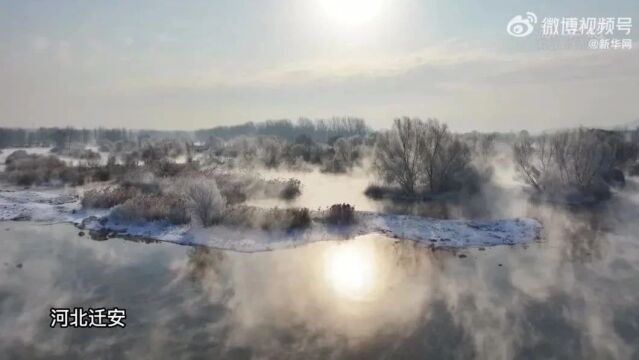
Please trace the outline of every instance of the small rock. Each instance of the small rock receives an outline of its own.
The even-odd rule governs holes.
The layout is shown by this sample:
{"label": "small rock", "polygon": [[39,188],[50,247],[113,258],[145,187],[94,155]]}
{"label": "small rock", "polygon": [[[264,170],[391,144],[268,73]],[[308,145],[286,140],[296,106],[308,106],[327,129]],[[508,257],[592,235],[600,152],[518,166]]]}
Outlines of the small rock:
{"label": "small rock", "polygon": [[499,267],[503,267],[502,266],[501,262],[500,264],[498,264]]}
{"label": "small rock", "polygon": [[18,268],[22,268],[23,266],[23,264],[21,263],[19,263],[15,266]]}
{"label": "small rock", "polygon": [[478,250],[481,251],[485,251],[485,248],[483,247],[479,247]]}
{"label": "small rock", "polygon": [[461,258],[465,258],[468,256],[464,254],[459,254],[458,257]]}
{"label": "small rock", "polygon": [[90,229],[89,234],[93,240],[100,241],[104,241],[108,239],[108,232],[107,232],[103,230],[91,230]]}
{"label": "small rock", "polygon": [[81,231],[77,234],[82,237],[83,236],[86,234],[82,231]]}

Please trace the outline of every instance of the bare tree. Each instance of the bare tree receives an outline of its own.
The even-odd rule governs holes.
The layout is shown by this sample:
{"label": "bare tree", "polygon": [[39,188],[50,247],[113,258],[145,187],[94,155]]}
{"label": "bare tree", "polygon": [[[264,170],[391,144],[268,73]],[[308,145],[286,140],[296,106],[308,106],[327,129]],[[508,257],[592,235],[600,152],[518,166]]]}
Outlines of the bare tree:
{"label": "bare tree", "polygon": [[420,160],[424,150],[424,124],[420,119],[414,118],[403,117],[394,120],[393,126],[390,131],[380,135],[376,144],[375,161],[375,165],[377,169],[387,182],[397,182],[403,190],[409,193],[414,193],[415,189],[420,173],[420,169],[421,165]]}
{"label": "bare tree", "polygon": [[197,178],[187,182],[184,189],[186,197],[194,215],[198,217],[203,226],[209,226],[218,222],[221,218],[226,205],[226,201],[220,192],[215,181],[211,179],[203,178]]}
{"label": "bare tree", "polygon": [[426,122],[416,119],[403,118],[395,120],[393,129],[389,132],[381,135],[378,140],[376,154],[376,164],[379,171],[386,181],[398,183],[404,191],[411,193],[415,191],[417,185],[425,186],[432,192],[438,192],[456,189],[462,185],[463,175],[469,173],[471,159],[469,147],[450,133],[446,125],[440,123],[436,120],[430,119]]}
{"label": "bare tree", "polygon": [[589,190],[591,189],[606,167],[612,164],[612,150],[605,142],[598,138],[595,132],[581,129],[569,134],[568,141],[567,152],[564,156],[568,170],[570,182],[582,190]]}
{"label": "bare tree", "polygon": [[559,188],[575,188],[583,192],[593,191],[595,186],[600,182],[603,171],[612,166],[612,150],[606,142],[599,138],[594,131],[583,129],[565,131],[550,135],[546,134],[533,138],[525,132],[521,133],[513,146],[514,159],[518,170],[526,182],[541,191]]}
{"label": "bare tree", "polygon": [[482,136],[479,145],[479,152],[482,157],[485,160],[491,157],[495,153],[495,148],[496,134],[487,134]]}
{"label": "bare tree", "polygon": [[439,192],[443,191],[454,190],[461,186],[462,181],[468,183],[471,179],[471,173],[470,168],[471,158],[470,149],[462,142],[447,135],[444,140],[438,155],[435,159],[436,164],[435,169],[434,183],[430,183],[429,186],[432,192]]}
{"label": "bare tree", "polygon": [[281,159],[284,148],[283,144],[284,140],[274,137],[270,136],[258,137],[259,152],[259,156],[264,165],[269,168],[273,168],[278,167]]}
{"label": "bare tree", "polygon": [[523,176],[525,181],[540,191],[542,190],[539,179],[540,173],[538,169],[534,165],[534,160],[535,152],[533,144],[533,140],[526,131],[522,131],[513,146],[513,154],[517,169]]}

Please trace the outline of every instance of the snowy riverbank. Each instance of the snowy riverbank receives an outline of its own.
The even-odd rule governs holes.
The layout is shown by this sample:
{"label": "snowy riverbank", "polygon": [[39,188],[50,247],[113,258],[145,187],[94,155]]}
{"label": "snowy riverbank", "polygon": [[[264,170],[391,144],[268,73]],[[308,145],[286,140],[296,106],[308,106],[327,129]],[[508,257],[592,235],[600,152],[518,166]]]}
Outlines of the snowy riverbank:
{"label": "snowy riverbank", "polygon": [[342,239],[362,235],[378,233],[397,239],[416,241],[437,248],[458,248],[476,246],[510,245],[531,242],[539,238],[541,225],[537,220],[528,218],[485,220],[439,220],[413,216],[384,214],[369,212],[357,212],[357,223],[349,226],[337,226],[325,224],[314,220],[309,228],[303,230],[285,231],[267,231],[226,226],[222,225],[204,228],[194,225],[173,225],[166,222],[129,223],[116,222],[109,216],[110,210],[82,210],[78,196],[73,191],[42,189],[40,190],[0,190],[0,220],[26,220],[44,222],[62,222],[71,223],[88,230],[122,236],[140,237],[183,244],[194,244],[223,249],[249,252],[270,250],[297,246],[316,241]]}

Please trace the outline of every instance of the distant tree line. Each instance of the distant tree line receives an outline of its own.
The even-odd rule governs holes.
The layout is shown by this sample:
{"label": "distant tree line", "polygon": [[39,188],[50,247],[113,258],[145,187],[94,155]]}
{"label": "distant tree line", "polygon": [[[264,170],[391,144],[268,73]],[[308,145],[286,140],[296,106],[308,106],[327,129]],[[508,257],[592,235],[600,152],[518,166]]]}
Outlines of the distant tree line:
{"label": "distant tree line", "polygon": [[249,122],[244,124],[231,126],[219,126],[214,128],[197,130],[195,134],[196,139],[200,141],[206,141],[210,138],[215,137],[226,140],[241,136],[255,136],[262,135],[275,136],[290,140],[293,140],[301,135],[307,136],[314,141],[326,143],[341,137],[360,136],[366,135],[371,131],[363,119],[351,117],[338,117],[329,119],[311,120],[307,118],[301,118],[294,122],[286,119],[282,120],[270,120],[260,123]]}
{"label": "distant tree line", "polygon": [[197,140],[205,142],[212,138],[218,138],[226,140],[241,136],[257,136],[261,135],[274,136],[289,140],[293,140],[303,135],[314,141],[323,143],[332,142],[341,137],[362,136],[372,132],[363,119],[350,117],[314,120],[301,118],[295,122],[288,120],[270,120],[260,123],[251,122],[239,125],[229,126],[220,126],[209,129],[202,129],[194,132],[184,131],[138,130],[128,130],[123,128],[109,129],[105,128],[89,129],[79,129],[71,127],[58,127],[30,129],[18,128],[0,128],[0,148],[17,147],[52,146],[63,148],[68,147],[73,143],[90,143],[135,141],[139,142],[150,139],[170,139]]}
{"label": "distant tree line", "polygon": [[35,129],[13,128],[4,128],[0,127],[0,148],[15,147],[48,147],[67,148],[74,144],[81,144],[111,142],[111,143],[133,141],[138,143],[151,139],[185,139],[192,140],[193,133],[186,131],[137,130],[130,130],[123,128],[113,128],[79,129],[71,127],[55,127],[47,128],[43,127]]}
{"label": "distant tree line", "polygon": [[61,148],[69,147],[73,143],[84,143],[97,142],[106,140],[115,142],[128,140],[134,137],[132,131],[124,129],[107,129],[103,128],[91,129],[77,129],[72,127],[58,128],[59,127],[46,128],[42,127],[37,129],[9,128],[0,128],[0,148],[17,147],[53,146]]}

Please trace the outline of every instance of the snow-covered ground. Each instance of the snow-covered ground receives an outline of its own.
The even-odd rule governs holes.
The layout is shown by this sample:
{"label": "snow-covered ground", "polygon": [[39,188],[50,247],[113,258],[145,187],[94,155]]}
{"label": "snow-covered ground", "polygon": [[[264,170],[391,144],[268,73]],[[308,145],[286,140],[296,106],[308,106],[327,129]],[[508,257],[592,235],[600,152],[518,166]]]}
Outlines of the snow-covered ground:
{"label": "snow-covered ground", "polygon": [[185,225],[177,226],[165,222],[129,223],[118,223],[109,216],[109,210],[82,210],[79,197],[74,190],[54,189],[35,189],[33,190],[0,190],[0,220],[23,220],[73,223],[88,230],[105,231],[123,236],[140,237],[183,244],[197,244],[216,248],[248,252],[263,251],[296,246],[316,241],[352,238],[356,236],[378,233],[394,238],[419,242],[437,248],[454,248],[526,243],[538,239],[541,225],[537,220],[528,218],[489,220],[440,220],[404,215],[394,215],[369,212],[357,212],[357,224],[349,226],[335,226],[316,221],[307,229],[292,231],[267,231],[226,226],[216,226],[205,229],[195,225]]}

